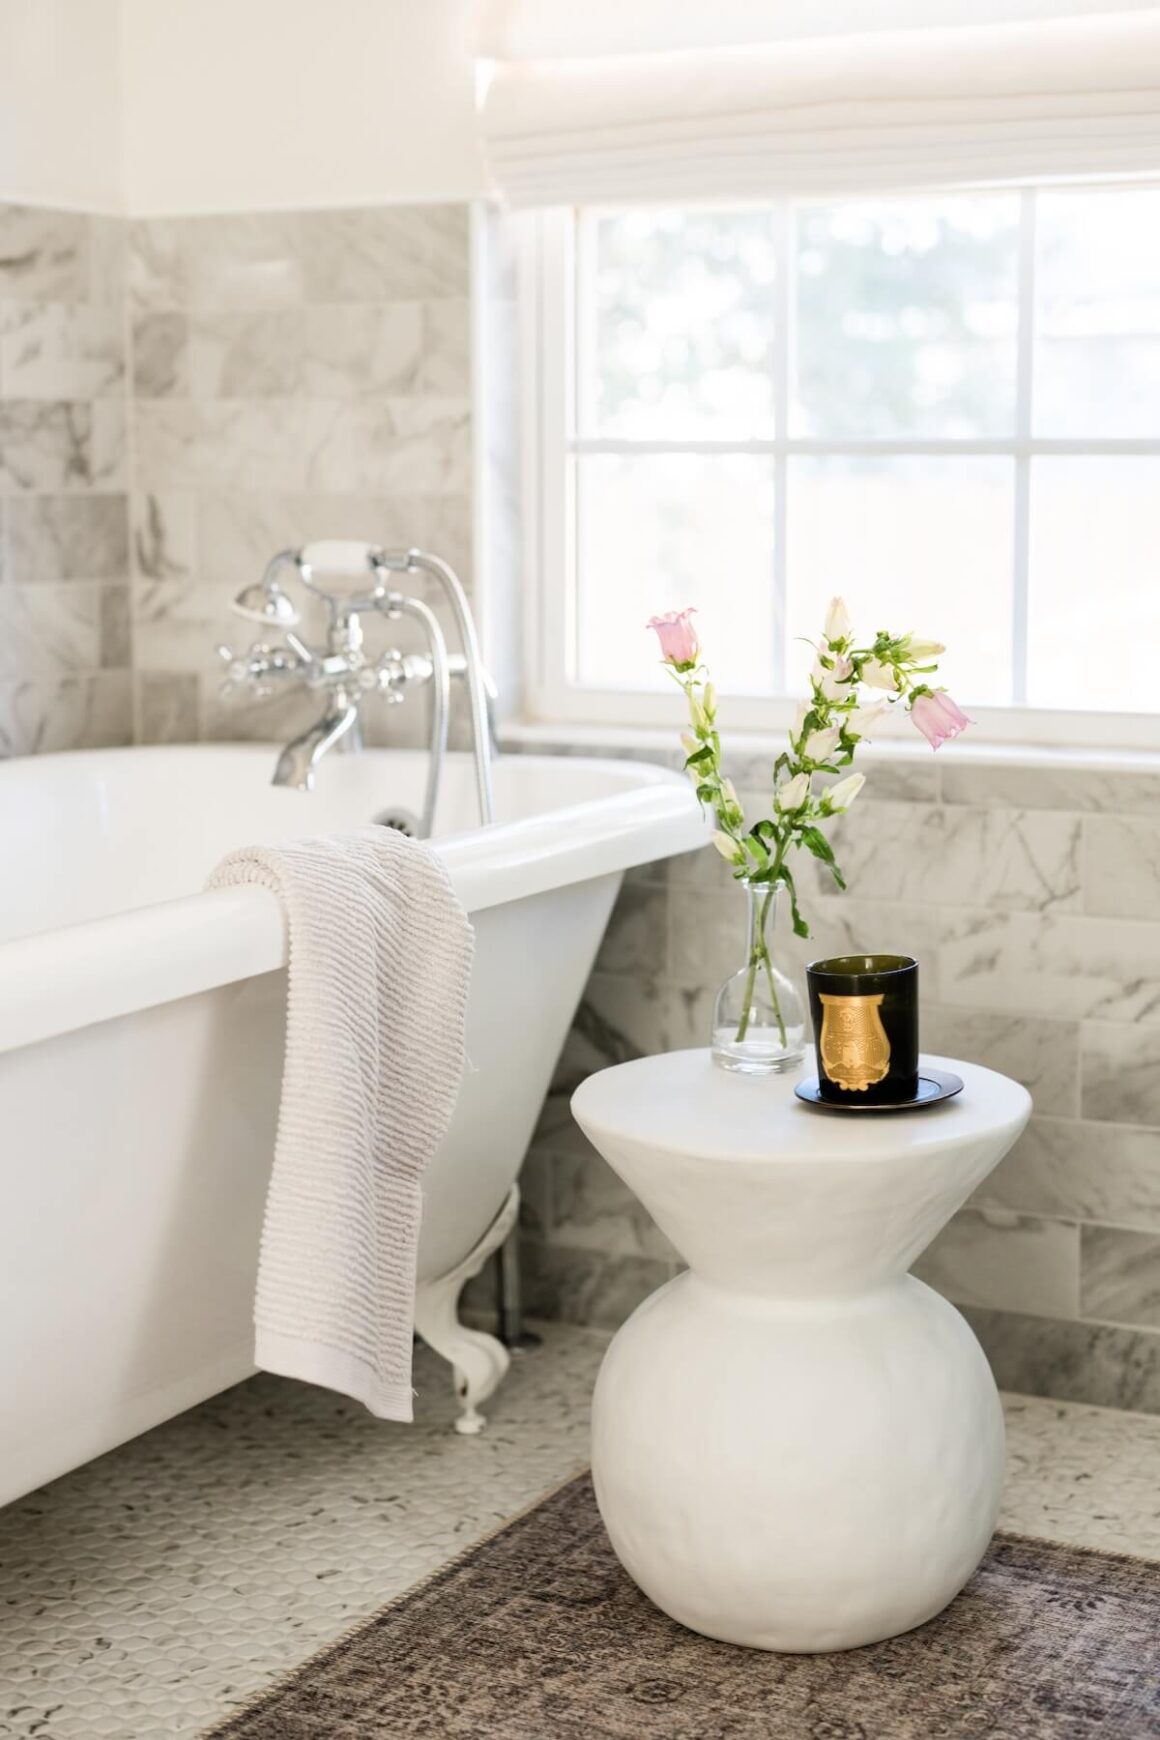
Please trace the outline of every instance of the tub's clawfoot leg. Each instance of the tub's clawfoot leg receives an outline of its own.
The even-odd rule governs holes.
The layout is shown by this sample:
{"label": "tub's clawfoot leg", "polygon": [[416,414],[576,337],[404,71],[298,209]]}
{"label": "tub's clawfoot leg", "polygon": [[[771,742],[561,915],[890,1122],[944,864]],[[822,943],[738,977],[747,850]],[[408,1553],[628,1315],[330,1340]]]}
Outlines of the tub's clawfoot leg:
{"label": "tub's clawfoot leg", "polygon": [[416,1294],[415,1327],[426,1343],[452,1365],[456,1393],[462,1410],[454,1426],[462,1434],[475,1435],[487,1424],[478,1407],[494,1393],[509,1368],[510,1355],[501,1342],[490,1334],[465,1327],[458,1319],[458,1300],[465,1283],[479,1272],[490,1255],[503,1243],[517,1220],[520,1199],[518,1187],[514,1183],[497,1217],[467,1257],[450,1274],[420,1286]]}

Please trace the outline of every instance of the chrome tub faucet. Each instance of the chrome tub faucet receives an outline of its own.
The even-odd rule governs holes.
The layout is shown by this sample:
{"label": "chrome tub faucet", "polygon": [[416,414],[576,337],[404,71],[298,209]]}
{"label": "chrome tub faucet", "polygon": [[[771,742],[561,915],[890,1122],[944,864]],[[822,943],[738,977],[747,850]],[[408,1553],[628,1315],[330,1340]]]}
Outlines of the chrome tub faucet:
{"label": "chrome tub faucet", "polygon": [[[461,582],[447,563],[421,550],[390,551],[357,542],[326,541],[280,552],[269,562],[261,580],[244,588],[232,606],[240,616],[281,633],[281,645],[257,642],[239,657],[223,645],[216,650],[228,669],[221,693],[247,692],[261,699],[288,681],[301,683],[325,697],[321,718],[282,749],[272,783],[310,791],[318,763],[332,748],[362,748],[361,707],[370,694],[384,695],[389,703],[400,704],[411,689],[430,689],[429,759],[423,808],[416,832],[428,838],[433,829],[446,752],[451,681],[463,680],[468,693],[477,800],[483,826],[495,820],[491,769],[494,741],[491,705],[496,695],[482,662],[474,621]],[[393,647],[371,662],[364,648],[363,617],[373,612],[393,622],[409,616],[423,627],[427,654],[405,654]],[[326,647],[312,648],[296,634],[301,615],[280,581],[288,571],[327,607]],[[428,574],[441,587],[453,616],[462,651],[450,655],[438,618],[423,600],[399,589],[401,577]]]}

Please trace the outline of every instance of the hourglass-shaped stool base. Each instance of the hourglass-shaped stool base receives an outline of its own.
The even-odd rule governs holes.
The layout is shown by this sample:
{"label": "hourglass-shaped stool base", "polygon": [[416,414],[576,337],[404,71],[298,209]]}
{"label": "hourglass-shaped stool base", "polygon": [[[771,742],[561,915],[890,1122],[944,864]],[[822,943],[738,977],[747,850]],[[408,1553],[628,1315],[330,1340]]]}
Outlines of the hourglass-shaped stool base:
{"label": "hourglass-shaped stool base", "polygon": [[1030,1112],[1026,1090],[991,1072],[954,1062],[966,1085],[959,1100],[918,1115],[872,1121],[823,1118],[793,1099],[793,1079],[731,1077],[711,1067],[707,1053],[680,1053],[621,1066],[589,1079],[572,1102],[582,1127],[691,1264],[689,1270],[648,1299],[616,1335],[600,1372],[593,1404],[593,1473],[600,1511],[620,1561],[647,1595],[680,1623],[724,1641],[782,1651],[834,1650],[870,1643],[922,1624],[957,1595],[981,1559],[994,1528],[1003,1478],[1003,1419],[993,1377],[971,1329],[951,1305],[906,1273],[907,1267],[1014,1141]]}

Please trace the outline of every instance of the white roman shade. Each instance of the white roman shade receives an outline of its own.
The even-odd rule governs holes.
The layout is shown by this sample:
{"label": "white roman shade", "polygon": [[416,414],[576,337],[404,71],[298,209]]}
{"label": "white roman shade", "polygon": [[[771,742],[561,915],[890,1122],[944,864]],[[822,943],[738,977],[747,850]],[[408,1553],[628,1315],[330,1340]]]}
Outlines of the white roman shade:
{"label": "white roman shade", "polygon": [[482,123],[491,176],[499,193],[516,205],[816,194],[1087,175],[1121,177],[1160,172],[1160,5],[1118,0],[883,0],[721,0],[719,6],[643,3],[592,0],[583,8],[557,0],[496,0],[482,16],[480,32]]}

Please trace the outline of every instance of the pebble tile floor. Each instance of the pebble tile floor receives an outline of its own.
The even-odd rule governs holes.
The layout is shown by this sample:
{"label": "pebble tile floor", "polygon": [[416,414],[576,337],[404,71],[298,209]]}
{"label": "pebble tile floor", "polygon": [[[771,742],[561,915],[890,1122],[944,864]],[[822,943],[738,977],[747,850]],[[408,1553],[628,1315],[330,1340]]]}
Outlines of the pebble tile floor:
{"label": "pebble tile floor", "polygon": [[[328,1392],[265,1376],[257,1377],[0,1511],[0,1736],[23,1740],[190,1740],[278,1676],[585,1465],[587,1454],[587,1401],[607,1337],[599,1332],[547,1324],[542,1349],[521,1355],[489,1411],[488,1432],[476,1439],[456,1436],[445,1367],[424,1351],[417,1356],[418,1415],[414,1427],[385,1425]],[[1009,1477],[1002,1528],[1160,1559],[1160,1418],[1008,1396]]]}

